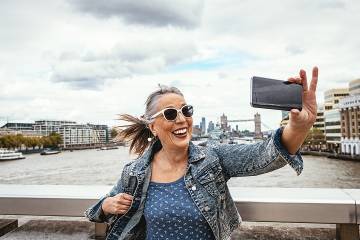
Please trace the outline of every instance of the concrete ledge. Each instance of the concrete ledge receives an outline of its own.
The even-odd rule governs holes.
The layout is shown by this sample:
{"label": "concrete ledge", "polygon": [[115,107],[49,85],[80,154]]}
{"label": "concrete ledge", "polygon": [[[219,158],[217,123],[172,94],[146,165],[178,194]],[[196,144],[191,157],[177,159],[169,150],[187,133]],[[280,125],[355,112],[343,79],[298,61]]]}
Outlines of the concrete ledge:
{"label": "concrete ledge", "polygon": [[82,221],[64,221],[42,220],[31,220],[26,223],[15,230],[4,235],[1,239],[4,240],[12,240],[35,239],[40,240],[44,239],[61,240],[65,239],[68,240],[91,239],[95,239],[94,233],[95,231],[94,227],[95,227],[93,223]]}
{"label": "concrete ledge", "polygon": [[10,219],[0,219],[0,237],[4,235],[17,228],[18,226],[18,220]]}
{"label": "concrete ledge", "polygon": [[[358,240],[359,223],[360,195],[360,189],[338,189],[316,188],[261,188],[229,187],[233,199],[244,221],[253,222],[282,222],[336,224],[336,239],[341,240]],[[82,217],[86,208],[98,201],[99,198],[110,190],[112,186],[40,185],[0,185],[0,215],[63,216]],[[55,239],[64,239],[64,237],[60,237]],[[23,239],[21,238],[10,238],[12,239]],[[80,239],[83,237],[78,237],[75,239]],[[95,228],[95,224],[91,225]]]}

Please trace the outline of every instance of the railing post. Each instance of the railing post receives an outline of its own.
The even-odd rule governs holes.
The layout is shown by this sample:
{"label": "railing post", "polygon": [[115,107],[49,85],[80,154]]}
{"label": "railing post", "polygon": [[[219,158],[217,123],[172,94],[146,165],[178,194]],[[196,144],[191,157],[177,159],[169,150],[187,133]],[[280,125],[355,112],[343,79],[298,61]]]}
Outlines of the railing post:
{"label": "railing post", "polygon": [[359,225],[355,224],[336,224],[336,240],[359,240]]}
{"label": "railing post", "polygon": [[107,224],[103,223],[95,223],[95,238],[98,239],[105,239],[106,236]]}

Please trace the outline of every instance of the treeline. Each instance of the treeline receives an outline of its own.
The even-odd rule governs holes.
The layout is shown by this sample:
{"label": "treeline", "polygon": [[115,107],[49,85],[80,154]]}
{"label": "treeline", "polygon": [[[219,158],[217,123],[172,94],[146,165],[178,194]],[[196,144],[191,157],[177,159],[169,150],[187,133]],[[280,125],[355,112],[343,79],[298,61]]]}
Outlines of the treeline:
{"label": "treeline", "polygon": [[56,148],[62,143],[62,139],[60,134],[56,133],[52,133],[48,136],[38,137],[25,137],[21,134],[13,135],[9,135],[1,136],[0,139],[0,148],[15,149],[22,149],[24,146],[26,149],[33,148],[31,149],[40,148]]}

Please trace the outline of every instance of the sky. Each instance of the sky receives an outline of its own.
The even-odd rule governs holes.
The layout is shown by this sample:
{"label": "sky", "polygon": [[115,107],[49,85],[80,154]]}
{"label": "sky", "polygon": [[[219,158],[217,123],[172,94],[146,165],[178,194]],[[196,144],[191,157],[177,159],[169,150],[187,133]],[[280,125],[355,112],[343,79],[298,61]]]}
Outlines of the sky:
{"label": "sky", "polygon": [[[2,0],[0,6],[0,123],[13,122],[33,122],[40,119],[57,120],[71,120],[83,123],[118,125],[117,114],[126,113],[139,116],[144,113],[146,97],[156,89],[159,83],[177,87],[184,93],[186,101],[194,106],[194,123],[198,124],[203,116],[216,123],[224,112],[230,119],[251,119],[256,112],[260,113],[262,122],[270,128],[277,128],[281,119],[281,111],[254,108],[250,107],[250,79],[253,75],[285,80],[290,77],[298,76],[300,68],[306,70],[309,77],[313,66],[319,66],[319,78],[317,92],[317,103],[323,102],[323,91],[337,87],[347,87],[349,81],[360,77],[360,14],[360,0],[291,0],[287,1],[231,0],[174,0],[170,1],[162,0],[110,0],[106,1],[84,0],[54,0],[50,1]],[[240,129],[255,130],[252,122],[238,123]]]}

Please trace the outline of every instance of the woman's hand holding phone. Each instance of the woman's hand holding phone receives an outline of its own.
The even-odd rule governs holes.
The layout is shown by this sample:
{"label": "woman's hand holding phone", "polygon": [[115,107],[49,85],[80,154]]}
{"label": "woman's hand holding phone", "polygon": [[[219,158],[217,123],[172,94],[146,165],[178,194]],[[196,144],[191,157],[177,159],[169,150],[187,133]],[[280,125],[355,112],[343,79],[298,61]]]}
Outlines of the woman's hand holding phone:
{"label": "woman's hand holding phone", "polygon": [[304,70],[300,70],[300,77],[293,77],[288,79],[288,81],[297,83],[302,84],[303,88],[303,96],[302,94],[303,104],[301,112],[297,109],[291,109],[289,116],[289,123],[285,127],[282,134],[281,139],[282,144],[285,146],[290,154],[295,154],[301,146],[305,139],[310,129],[316,121],[317,112],[316,91],[317,84],[318,80],[318,68],[314,67],[312,71],[312,78],[309,86],[308,83],[306,73]]}
{"label": "woman's hand holding phone", "polygon": [[293,109],[290,111],[289,122],[289,126],[294,130],[304,130],[308,131],[314,123],[316,119],[317,113],[316,90],[318,78],[318,68],[314,67],[312,71],[312,78],[309,86],[308,84],[307,77],[305,70],[301,69],[299,75],[301,76],[293,77],[289,78],[288,81],[300,84],[302,84],[303,88],[303,96],[302,94],[303,104],[301,112],[297,109]]}

